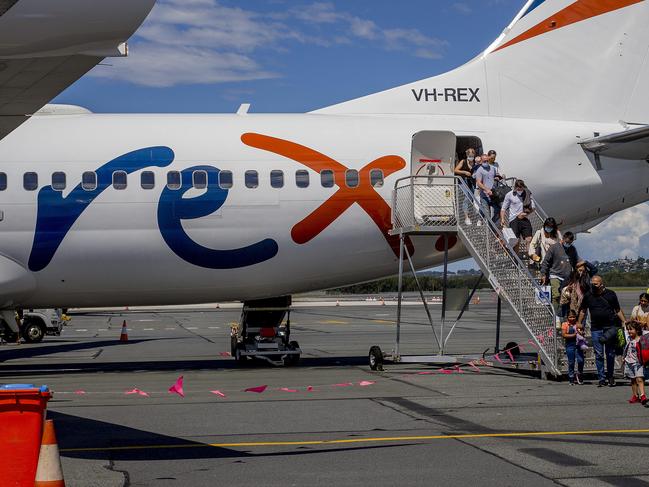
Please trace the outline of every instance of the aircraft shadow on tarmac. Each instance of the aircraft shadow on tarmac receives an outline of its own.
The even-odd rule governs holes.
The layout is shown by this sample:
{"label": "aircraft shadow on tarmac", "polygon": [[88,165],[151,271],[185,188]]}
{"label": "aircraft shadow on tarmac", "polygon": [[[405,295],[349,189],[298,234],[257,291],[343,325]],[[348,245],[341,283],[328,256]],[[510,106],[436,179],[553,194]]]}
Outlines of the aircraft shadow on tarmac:
{"label": "aircraft shadow on tarmac", "polygon": [[223,447],[219,447],[115,424],[48,410],[48,418],[55,420],[57,437],[62,456],[80,459],[103,459],[115,461],[159,461],[197,459],[248,458],[303,455],[360,450],[372,450],[408,446],[409,442],[382,445],[336,448],[304,446],[295,447],[289,451],[254,453]]}
{"label": "aircraft shadow on tarmac", "polygon": [[[239,364],[231,358],[216,358],[217,352],[214,359],[137,361],[111,362],[83,362],[77,361],[36,364],[32,363],[26,364],[0,364],[0,376],[3,375],[47,369],[49,373],[69,373],[71,368],[77,372],[88,372],[109,371],[113,372],[146,371],[206,370],[233,369],[266,369],[274,367],[266,362],[259,360],[251,360],[244,364]],[[368,364],[368,358],[364,356],[317,357],[303,358],[294,368],[362,366]],[[114,344],[104,342],[73,344],[78,345],[63,349],[57,346],[49,348],[55,348],[59,351],[51,351],[46,353],[53,353],[90,348],[99,348]],[[16,354],[5,355],[6,351],[0,349],[0,360],[7,360],[19,358],[26,358],[47,354],[43,352],[39,354],[35,348],[33,355],[26,351],[24,355],[18,355],[19,351],[15,350]],[[132,340],[128,343],[136,343],[136,340]]]}
{"label": "aircraft shadow on tarmac", "polygon": [[[61,340],[57,342],[52,342],[42,345],[33,346],[29,344],[24,344],[17,346],[13,346],[10,348],[6,346],[0,347],[0,361],[30,358],[40,356],[91,349],[100,349],[117,345],[125,346],[118,340],[107,340],[103,340],[79,342],[77,341]],[[129,343],[138,343],[150,341],[153,339],[131,339]]]}

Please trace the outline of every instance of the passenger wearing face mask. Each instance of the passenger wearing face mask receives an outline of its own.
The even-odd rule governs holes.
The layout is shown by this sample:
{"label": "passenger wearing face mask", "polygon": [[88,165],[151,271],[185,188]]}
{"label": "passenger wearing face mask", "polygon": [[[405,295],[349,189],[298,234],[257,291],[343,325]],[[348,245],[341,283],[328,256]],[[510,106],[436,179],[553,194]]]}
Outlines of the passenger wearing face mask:
{"label": "passenger wearing face mask", "polygon": [[562,289],[568,284],[573,271],[569,256],[566,252],[566,243],[563,238],[561,242],[554,244],[548,249],[544,258],[541,264],[541,283],[544,285],[550,283],[552,291],[552,299],[555,309],[556,314],[560,316],[560,298]]}
{"label": "passenger wearing face mask", "polygon": [[[469,188],[472,196],[473,196],[475,188],[475,182],[473,178],[475,156],[476,152],[473,148],[466,149],[466,157],[460,161],[458,163],[455,167],[454,172],[455,176],[460,176]],[[468,212],[469,201],[465,197],[463,205],[463,209],[465,216],[465,225],[471,225],[472,223],[469,217]]]}
{"label": "passenger wearing face mask", "polygon": [[[615,386],[614,371],[617,340],[617,331],[626,321],[625,315],[621,309],[616,293],[605,288],[602,276],[596,275],[591,278],[591,291],[586,293],[581,304],[578,320],[578,326],[582,324],[587,311],[590,317],[592,342],[595,355],[595,359],[599,382],[598,387],[608,385],[612,387]],[[606,357],[606,373],[604,369],[604,357]]]}
{"label": "passenger wearing face mask", "polygon": [[514,185],[514,189],[505,196],[501,211],[501,221],[504,229],[508,225],[519,240],[514,251],[518,254],[521,240],[525,240],[526,246],[523,248],[528,248],[532,238],[532,226],[528,216],[535,208],[530,192],[527,188],[523,180],[517,179]]}
{"label": "passenger wearing face mask", "polygon": [[563,243],[565,251],[569,258],[572,269],[575,270],[580,259],[576,248],[574,242],[576,239],[575,235],[572,232],[568,231],[563,235]]}
{"label": "passenger wearing face mask", "polygon": [[529,246],[528,253],[531,259],[536,262],[541,262],[545,257],[547,250],[553,245],[557,243],[562,239],[562,235],[558,228],[556,221],[553,217],[549,217],[544,222],[544,226],[536,232]]}
{"label": "passenger wearing face mask", "polygon": [[487,218],[491,218],[495,225],[499,225],[500,215],[500,205],[496,200],[492,198],[492,191],[496,178],[499,176],[497,168],[490,164],[490,159],[487,155],[480,158],[480,166],[475,172],[474,177],[479,191],[480,201],[483,213]]}

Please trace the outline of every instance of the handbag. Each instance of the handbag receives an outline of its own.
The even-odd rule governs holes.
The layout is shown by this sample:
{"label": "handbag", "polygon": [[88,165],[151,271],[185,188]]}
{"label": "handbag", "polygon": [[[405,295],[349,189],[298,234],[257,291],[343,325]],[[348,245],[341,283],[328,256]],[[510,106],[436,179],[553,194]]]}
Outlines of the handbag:
{"label": "handbag", "polygon": [[502,230],[503,237],[507,243],[509,247],[513,248],[518,242],[519,239],[516,236],[514,232],[511,228],[507,227]]}
{"label": "handbag", "polygon": [[500,204],[504,201],[505,197],[511,190],[508,186],[500,181],[496,181],[491,189],[492,193],[491,198],[492,202],[496,204]]}

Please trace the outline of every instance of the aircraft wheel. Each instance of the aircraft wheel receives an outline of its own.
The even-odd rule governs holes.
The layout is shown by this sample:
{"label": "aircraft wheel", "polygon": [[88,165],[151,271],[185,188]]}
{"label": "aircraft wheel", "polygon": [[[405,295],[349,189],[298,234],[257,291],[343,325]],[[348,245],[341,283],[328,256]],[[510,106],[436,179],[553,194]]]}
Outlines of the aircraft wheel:
{"label": "aircraft wheel", "polygon": [[22,335],[24,339],[27,343],[37,343],[42,341],[45,335],[45,330],[41,323],[30,321],[23,326],[22,331]]}
{"label": "aircraft wheel", "polygon": [[241,354],[242,349],[244,349],[244,348],[243,344],[238,343],[235,348],[234,357],[237,362],[241,364],[245,363],[247,361],[248,357],[244,355]]}
{"label": "aircraft wheel", "polygon": [[383,371],[383,354],[379,346],[372,346],[369,351],[369,363],[371,371]]}

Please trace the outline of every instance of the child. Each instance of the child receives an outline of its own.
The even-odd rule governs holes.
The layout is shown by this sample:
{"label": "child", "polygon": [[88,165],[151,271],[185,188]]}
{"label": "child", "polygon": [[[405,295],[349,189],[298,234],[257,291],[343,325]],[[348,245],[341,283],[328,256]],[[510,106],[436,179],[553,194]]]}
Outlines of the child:
{"label": "child", "polygon": [[639,338],[642,334],[642,325],[636,321],[632,321],[627,324],[627,331],[629,335],[629,339],[625,347],[623,358],[625,376],[631,380],[632,396],[628,403],[634,403],[641,402],[644,406],[647,402],[644,387],[644,380],[643,367],[640,361],[637,346]]}
{"label": "child", "polygon": [[[577,345],[577,338],[578,334],[577,323],[577,315],[575,311],[569,311],[567,321],[561,325],[562,335],[565,341],[566,354],[568,359],[568,374],[571,385],[579,384],[583,384],[582,378],[584,366],[584,352],[582,347]],[[575,375],[575,359],[577,362],[579,372]]]}

